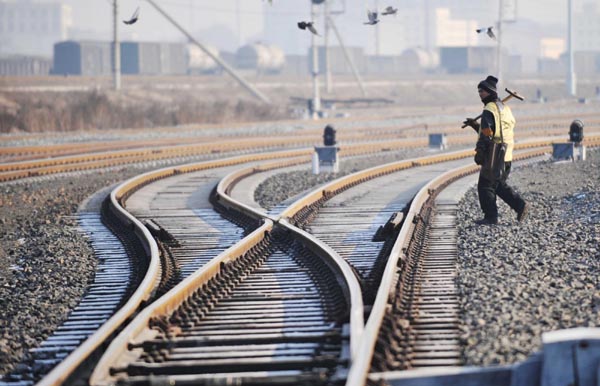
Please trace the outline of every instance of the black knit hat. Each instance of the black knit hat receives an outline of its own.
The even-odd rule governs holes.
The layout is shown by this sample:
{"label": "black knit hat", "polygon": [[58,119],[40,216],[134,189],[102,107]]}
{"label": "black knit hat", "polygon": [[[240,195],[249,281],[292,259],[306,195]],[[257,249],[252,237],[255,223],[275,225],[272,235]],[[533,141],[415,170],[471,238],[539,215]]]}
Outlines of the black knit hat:
{"label": "black knit hat", "polygon": [[479,89],[483,89],[490,93],[497,94],[497,90],[496,87],[498,80],[496,77],[490,75],[484,80],[483,80],[478,84],[477,88]]}

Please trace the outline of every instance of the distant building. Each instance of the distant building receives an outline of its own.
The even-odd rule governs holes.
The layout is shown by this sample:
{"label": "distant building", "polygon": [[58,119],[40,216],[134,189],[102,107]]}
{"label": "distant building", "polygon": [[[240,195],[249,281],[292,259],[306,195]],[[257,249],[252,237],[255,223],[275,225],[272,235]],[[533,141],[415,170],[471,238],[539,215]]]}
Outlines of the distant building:
{"label": "distant building", "polygon": [[285,55],[279,47],[272,45],[267,45],[260,43],[256,43],[254,44],[246,45],[239,48],[236,53],[236,67],[240,69],[250,69],[255,70],[259,73],[268,73],[272,74],[276,73],[280,73],[285,63]]}
{"label": "distant building", "polygon": [[496,47],[440,47],[440,65],[447,73],[486,73],[495,68],[496,62]]}
{"label": "distant building", "polygon": [[[594,76],[600,74],[600,51],[578,51],[574,53],[574,60],[575,70],[578,75],[583,76]],[[566,62],[566,56],[562,59]]]}
{"label": "distant building", "polygon": [[435,12],[435,22],[436,28],[435,35],[435,46],[442,47],[453,47],[476,46],[479,42],[479,36],[476,32],[476,29],[480,27],[476,21],[465,19],[454,19],[451,15],[450,10],[446,8],[438,8]]}
{"label": "distant building", "polygon": [[50,69],[52,64],[50,59],[40,57],[20,56],[12,56],[10,57],[0,58],[0,76],[24,76],[47,75],[50,73]]}
{"label": "distant building", "polygon": [[121,42],[121,70],[123,74],[140,75],[179,75],[186,74],[188,68],[187,45],[180,43],[133,42]]}
{"label": "distant building", "polygon": [[588,2],[583,4],[583,12],[574,14],[573,17],[574,22],[573,24],[574,34],[573,39],[574,51],[600,51],[600,24],[597,19],[600,19],[600,5],[596,2]]}
{"label": "distant building", "polygon": [[109,75],[112,71],[112,52],[111,48],[112,44],[107,42],[85,41],[66,41],[55,44],[54,48],[54,52],[52,73],[58,75],[79,75],[90,76]]}
{"label": "distant building", "polygon": [[[214,59],[197,46],[193,44],[188,44],[187,48],[187,52],[188,74],[193,75],[216,73],[221,73],[221,68]],[[213,56],[220,57],[217,47],[205,45],[205,47]]]}
{"label": "distant building", "polygon": [[54,43],[67,39],[68,30],[72,24],[71,7],[58,3],[39,2],[34,0],[0,0],[0,56],[15,55],[23,55],[52,57]]}
{"label": "distant building", "polygon": [[541,38],[540,41],[540,57],[543,58],[557,59],[565,52],[566,48],[566,43],[565,39],[557,38]]}
{"label": "distant building", "polygon": [[[187,73],[188,68],[187,45],[182,43],[125,42],[121,42],[121,70],[123,74],[156,75],[181,75]],[[74,75],[95,76],[110,75],[112,71],[112,43],[99,41],[66,41],[55,44],[52,73],[58,75]]]}

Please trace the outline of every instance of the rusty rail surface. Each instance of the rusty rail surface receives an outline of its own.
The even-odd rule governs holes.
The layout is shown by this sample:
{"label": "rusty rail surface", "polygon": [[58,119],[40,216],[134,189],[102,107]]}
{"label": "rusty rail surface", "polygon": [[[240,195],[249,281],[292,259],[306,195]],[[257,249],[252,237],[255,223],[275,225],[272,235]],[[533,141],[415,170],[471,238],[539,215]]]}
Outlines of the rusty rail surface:
{"label": "rusty rail surface", "polygon": [[[0,147],[0,157],[22,155],[26,157],[17,162],[0,162],[0,182],[58,173],[89,170],[173,158],[206,155],[247,150],[269,149],[304,146],[320,141],[321,129],[309,129],[292,135],[278,134],[270,136],[216,136],[181,138],[170,138],[142,141],[118,141],[76,144],[64,144],[45,146]],[[351,128],[338,133],[339,139],[348,143],[366,141],[381,141],[400,138],[412,138],[422,144],[428,139],[422,137],[424,133],[431,132],[449,134],[449,144],[469,143],[471,138],[463,138],[465,131],[446,123],[437,123],[431,125],[417,124],[413,125]],[[519,130],[526,137],[540,137],[560,133],[569,123],[564,114],[556,116],[522,118]],[[586,123],[587,127],[598,128],[600,120],[590,118]],[[406,146],[414,146],[407,142]]]}
{"label": "rusty rail surface", "polygon": [[[360,347],[356,349],[361,355],[354,358],[347,385],[363,385],[367,376],[379,327],[383,318],[383,314],[386,307],[393,280],[394,268],[402,257],[405,245],[412,236],[414,229],[413,221],[420,212],[423,205],[430,195],[450,181],[479,170],[479,165],[470,165],[447,173],[433,180],[421,189],[413,201],[404,223],[410,225],[403,227],[395,244],[382,281],[375,304],[367,325],[369,331],[364,333],[362,339]],[[307,208],[315,205],[350,187],[370,179],[412,167],[417,166],[453,160],[473,156],[474,151],[462,151],[410,160],[406,160],[375,167],[340,178],[314,190],[286,208],[278,218],[269,217],[274,221],[286,224],[288,219],[292,219]],[[515,154],[515,160],[531,158],[550,152],[553,141],[545,140],[530,140],[515,144],[515,150],[520,150],[519,154]],[[258,170],[243,169],[233,173],[222,181],[223,185],[220,190],[222,196],[226,196],[236,182]],[[600,146],[600,137],[595,136],[586,138],[585,144],[589,146]]]}
{"label": "rusty rail surface", "polygon": [[[239,164],[244,162],[273,159],[285,157],[298,157],[287,161],[281,161],[253,169],[255,171],[286,166],[302,162],[307,159],[308,149],[288,152],[268,153],[235,157],[228,159],[172,167],[150,172],[126,181],[111,193],[111,199],[119,216],[123,216],[126,222],[134,224],[141,238],[145,236],[149,254],[153,260],[157,253],[155,245],[144,226],[135,223],[124,210],[125,201],[131,192],[155,180],[177,174],[221,166]],[[291,206],[277,219],[273,219],[251,208],[247,208],[226,198],[221,201],[250,215],[263,217],[267,223],[261,228],[263,233],[272,228],[275,220],[284,226],[288,226],[288,218],[292,217],[305,206],[344,188],[358,183],[362,180],[410,167],[435,162],[472,156],[473,151],[462,151],[426,158],[396,162],[352,174],[343,178],[344,182],[337,180],[314,192]],[[116,315],[91,338],[78,349],[76,359],[67,356],[64,365],[42,380],[46,384],[59,384],[92,352],[101,344],[105,338],[118,328],[127,317],[120,312]],[[141,294],[137,294],[127,304],[133,304],[123,314],[131,315],[139,305],[151,292],[160,268],[152,266],[150,277],[144,280],[144,289]],[[227,197],[226,193],[236,181],[248,174],[248,171],[239,171],[227,177],[227,182],[220,187],[222,197]],[[535,154],[548,151],[549,141],[531,141],[531,142],[515,144],[515,149],[545,146],[542,150],[535,150]],[[219,257],[220,261],[230,261],[232,251],[240,251],[244,244],[254,245],[258,232],[254,235],[251,241],[247,240]],[[600,137],[586,137],[586,144],[593,146],[600,146]],[[363,146],[357,146],[353,149],[358,152],[366,151],[380,145],[367,144]],[[211,265],[213,271],[195,277],[209,278],[216,273],[215,268]],[[352,351],[362,353],[369,352],[354,346]]]}
{"label": "rusty rail surface", "polygon": [[264,224],[237,244],[222,253],[201,269],[181,282],[169,292],[146,308],[136,317],[135,321],[129,324],[108,347],[99,363],[95,368],[90,380],[91,385],[103,384],[113,378],[110,369],[113,364],[119,362],[119,358],[126,356],[130,342],[154,337],[158,332],[149,327],[151,318],[160,318],[171,313],[176,309],[193,293],[219,274],[225,266],[234,262],[263,240],[265,236],[273,227],[273,223],[267,220]]}
{"label": "rusty rail surface", "polygon": [[[425,185],[416,195],[405,218],[404,226],[397,238],[384,271],[380,286],[363,335],[359,351],[364,354],[353,366],[350,370],[346,386],[361,386],[366,384],[367,379],[378,336],[384,317],[390,306],[389,301],[394,298],[392,292],[396,287],[396,283],[399,279],[397,272],[399,261],[407,259],[406,251],[409,243],[412,238],[423,207],[430,198],[453,181],[478,171],[480,167],[476,165],[469,165],[446,172]],[[550,144],[537,143],[541,148],[533,150],[527,150],[514,154],[513,160],[517,161],[540,156],[551,150]],[[587,145],[596,147],[600,145],[600,137],[595,137],[588,140]],[[532,146],[515,146],[515,150],[530,148]]]}

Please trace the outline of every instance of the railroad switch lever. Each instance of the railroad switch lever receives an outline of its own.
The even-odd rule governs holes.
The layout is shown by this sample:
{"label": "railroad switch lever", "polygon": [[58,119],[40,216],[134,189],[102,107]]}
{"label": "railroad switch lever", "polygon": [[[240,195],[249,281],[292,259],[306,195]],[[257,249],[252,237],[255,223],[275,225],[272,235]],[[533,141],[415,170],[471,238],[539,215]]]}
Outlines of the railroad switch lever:
{"label": "railroad switch lever", "polygon": [[[505,103],[511,99],[514,98],[524,101],[524,97],[523,97],[515,91],[513,91],[507,88],[505,88],[505,90],[509,95],[502,99],[502,102]],[[475,121],[479,120],[482,116],[482,114],[481,114],[471,120]],[[465,124],[460,127],[463,128],[463,129],[469,125]],[[467,118],[468,121],[471,118]]]}

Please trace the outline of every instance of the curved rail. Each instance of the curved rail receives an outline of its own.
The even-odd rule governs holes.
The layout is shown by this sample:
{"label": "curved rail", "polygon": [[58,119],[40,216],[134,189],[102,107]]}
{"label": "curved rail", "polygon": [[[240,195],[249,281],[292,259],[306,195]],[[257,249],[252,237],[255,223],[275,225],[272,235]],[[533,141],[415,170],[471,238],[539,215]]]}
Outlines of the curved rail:
{"label": "curved rail", "polygon": [[[396,279],[398,262],[406,258],[405,251],[412,236],[417,218],[426,201],[438,190],[454,180],[476,172],[480,169],[478,165],[469,165],[446,172],[428,183],[416,195],[405,218],[405,224],[409,224],[401,229],[388,259],[377,295],[366,326],[360,346],[360,352],[365,355],[351,367],[345,386],[361,386],[366,383],[379,331],[382,324]],[[537,150],[531,150],[520,153],[514,155],[514,160],[521,160],[542,155],[550,149],[545,147]],[[591,146],[600,146],[600,138],[595,137],[588,142]]]}
{"label": "curved rail", "polygon": [[149,259],[149,264],[147,272],[139,286],[124,305],[92,335],[87,339],[39,382],[40,385],[60,385],[71,376],[83,362],[121,326],[128,319],[135,313],[144,302],[150,299],[160,279],[161,273],[160,260],[158,246],[154,238],[145,226],[125,209],[125,200],[132,192],[150,182],[176,174],[181,173],[256,160],[274,158],[291,154],[295,155],[298,152],[279,152],[275,154],[261,154],[235,157],[218,161],[212,161],[177,167],[170,167],[146,173],[123,182],[110,193],[110,199],[109,208],[121,222],[132,229],[142,243]]}
{"label": "curved rail", "polygon": [[[119,202],[124,206],[127,198],[132,192],[145,185],[153,181],[182,173],[187,173],[199,170],[222,166],[233,165],[246,162],[269,159],[295,156],[296,158],[286,161],[280,161],[273,164],[279,166],[296,164],[301,162],[305,163],[309,161],[310,157],[298,157],[307,151],[300,150],[298,151],[292,151],[272,153],[264,153],[206,162],[166,168],[146,173],[140,176],[135,177],[123,183],[111,193],[111,197],[115,202]],[[225,262],[232,259],[231,255],[243,251],[238,254],[242,255],[259,242],[256,239],[256,232],[254,237],[246,238],[236,245],[226,251],[224,255],[217,257],[215,261]],[[347,279],[351,281],[349,292],[360,294],[360,288],[354,277],[348,275],[348,270],[343,267],[344,261],[332,259],[335,261],[329,264],[332,270],[342,273]],[[209,265],[201,270],[205,274],[199,275],[207,281],[218,273],[215,269],[215,263],[211,262]],[[251,208],[238,207],[238,209],[250,217],[263,218],[263,216],[254,212]],[[354,151],[361,152],[370,149],[372,146],[357,146]],[[361,318],[357,324],[362,329],[363,324],[362,317],[362,307],[358,313]],[[64,367],[63,370],[66,374],[76,369],[72,366],[68,367]],[[175,295],[175,302],[179,301],[183,295]],[[268,229],[263,229],[263,234],[271,230],[272,226],[272,222]],[[352,342],[356,346],[359,340],[357,336]],[[348,303],[352,297],[348,294]],[[198,278],[199,273],[192,277]],[[356,320],[356,315],[354,315],[352,320]],[[97,370],[99,375],[103,370]],[[164,312],[169,312],[164,309],[160,309]],[[139,332],[142,330],[134,330],[134,332]],[[132,330],[127,330],[130,334]],[[156,278],[152,281],[157,282]],[[99,368],[103,367],[101,363]],[[314,249],[318,249],[317,245]],[[353,300],[355,304],[357,300]],[[104,375],[98,377],[104,377]]]}
{"label": "curved rail", "polygon": [[239,243],[226,250],[201,269],[181,282],[166,294],[146,308],[139,314],[133,322],[128,325],[108,347],[99,363],[94,370],[89,383],[93,385],[111,384],[113,377],[110,370],[113,363],[118,361],[122,356],[128,356],[128,346],[133,342],[154,337],[158,332],[148,327],[152,318],[159,318],[163,315],[169,314],[179,307],[192,293],[222,272],[225,267],[240,258],[253,247],[264,240],[265,235],[273,229],[273,223],[267,219],[264,224],[246,237]]}
{"label": "curved rail", "polygon": [[[124,209],[124,200],[132,191],[154,180],[167,177],[171,175],[225,165],[237,164],[251,160],[260,160],[277,158],[283,155],[290,156],[306,155],[306,149],[297,151],[272,153],[235,157],[228,159],[167,168],[145,174],[126,181],[111,193],[111,199],[115,208],[116,214],[129,224],[134,224],[138,237],[150,237],[146,228],[134,219],[129,218],[129,214]],[[286,217],[291,217],[309,203],[314,202],[332,193],[363,179],[392,172],[413,166],[470,156],[473,151],[463,151],[432,157],[398,162],[369,169],[368,174],[366,171],[358,172],[346,177],[346,183],[341,185],[339,181],[335,181],[322,188],[319,193],[314,192],[303,199],[309,201],[298,202],[287,209],[279,219],[273,219],[283,226],[290,227]],[[112,327],[108,327],[109,323],[105,325],[87,341],[72,355],[41,381],[45,384],[56,384],[66,379],[72,370],[79,364],[101,343],[100,338],[109,336],[116,329],[116,325],[121,323],[139,307],[152,291],[147,289],[145,294],[137,294],[127,304],[127,311],[122,308],[110,321],[112,325],[113,318],[116,324]],[[235,206],[249,215],[265,218],[270,217],[252,208],[246,207],[242,204],[229,201],[230,205]],[[228,197],[224,192],[231,183],[237,179],[243,178],[243,174],[239,171],[228,176],[227,183],[220,184],[221,197]],[[150,288],[155,282],[160,269],[153,264],[151,270],[151,276],[143,280],[143,287]],[[272,168],[304,162],[306,157],[294,159],[262,167]],[[158,256],[157,248],[153,240],[145,243],[149,256]],[[517,144],[515,149],[545,145],[549,142],[533,141],[532,142]],[[358,323],[362,318],[362,311],[360,317],[354,315],[354,326],[361,324],[356,336],[362,333],[362,322]],[[364,353],[363,349],[358,350],[358,340],[354,339],[352,346],[352,353],[360,352]],[[600,138],[586,138],[586,143],[600,143]],[[345,276],[343,265],[335,263]],[[365,151],[362,147],[358,146],[354,150]],[[321,250],[327,250],[320,245]]]}
{"label": "curved rail", "polygon": [[147,271],[140,285],[123,306],[93,334],[40,381],[37,385],[62,385],[67,379],[78,367],[84,361],[104,342],[132,315],[137,311],[142,304],[150,298],[160,277],[160,261],[157,243],[144,225],[124,209],[117,197],[128,185],[128,180],[113,190],[110,195],[109,208],[121,222],[131,227],[144,247],[148,255],[149,263]]}
{"label": "curved rail", "polygon": [[[411,237],[414,226],[413,222],[420,211],[425,202],[434,191],[452,180],[479,170],[479,165],[469,165],[446,173],[433,180],[421,189],[412,202],[404,223],[412,225],[403,227],[394,246],[384,272],[375,303],[371,312],[360,346],[356,352],[360,352],[364,356],[357,356],[351,368],[347,385],[357,386],[365,384],[379,328],[382,322],[388,299],[394,280],[395,268],[399,260],[403,258],[403,250],[407,241]],[[452,160],[472,156],[474,151],[461,151],[440,155],[396,162],[371,168],[340,178],[314,190],[286,208],[279,216],[278,223],[285,223],[310,206],[327,199],[339,192],[366,180],[397,171],[415,166]],[[539,156],[550,151],[553,141],[543,140],[531,140],[515,144],[515,150],[538,148],[534,150],[524,151],[515,155],[514,159],[519,160]],[[231,189],[233,184],[238,180],[259,170],[244,169],[233,173],[221,182],[225,185],[220,190]],[[586,138],[585,144],[589,146],[600,146],[600,137],[594,136]]]}
{"label": "curved rail", "polygon": [[280,216],[278,217],[271,216],[258,209],[252,208],[232,198],[228,194],[237,181],[247,176],[258,172],[291,166],[306,162],[305,159],[281,163],[272,163],[258,167],[242,169],[231,173],[220,181],[217,188],[218,199],[224,205],[230,207],[257,218],[267,218],[289,230],[304,240],[307,245],[327,262],[328,266],[344,278],[345,284],[341,288],[347,288],[346,298],[351,309],[350,318],[350,331],[351,363],[358,354],[358,344],[364,325],[364,312],[360,285],[350,266],[336,251],[310,234],[294,226]]}

